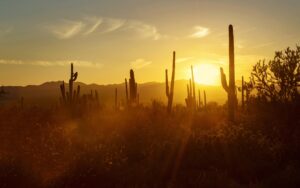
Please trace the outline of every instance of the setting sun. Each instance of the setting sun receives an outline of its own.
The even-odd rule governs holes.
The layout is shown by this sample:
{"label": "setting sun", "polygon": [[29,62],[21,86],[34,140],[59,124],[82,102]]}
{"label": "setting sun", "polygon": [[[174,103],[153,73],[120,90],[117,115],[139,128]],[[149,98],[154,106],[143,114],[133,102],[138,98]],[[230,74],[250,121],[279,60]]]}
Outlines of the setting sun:
{"label": "setting sun", "polygon": [[220,77],[219,68],[217,65],[208,63],[202,63],[204,64],[199,64],[194,66],[194,72],[195,82],[199,83],[197,84],[212,85],[219,85],[220,81]]}

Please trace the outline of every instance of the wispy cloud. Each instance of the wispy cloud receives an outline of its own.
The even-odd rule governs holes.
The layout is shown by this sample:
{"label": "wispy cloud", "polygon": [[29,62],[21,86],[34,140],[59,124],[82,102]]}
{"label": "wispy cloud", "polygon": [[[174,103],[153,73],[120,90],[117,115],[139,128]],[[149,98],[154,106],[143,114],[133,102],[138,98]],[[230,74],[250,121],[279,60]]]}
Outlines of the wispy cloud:
{"label": "wispy cloud", "polygon": [[14,60],[10,60],[0,59],[0,64],[9,65],[26,65],[43,66],[47,67],[52,66],[69,66],[71,62],[74,63],[75,66],[81,67],[85,67],[100,68],[104,65],[102,64],[89,61],[73,60],[66,60],[50,61],[40,60],[30,61]]}
{"label": "wispy cloud", "polygon": [[124,26],[124,25],[126,21],[122,19],[106,18],[104,18],[103,28],[102,26],[101,31],[101,33],[108,33],[113,32]]}
{"label": "wispy cloud", "polygon": [[156,40],[161,39],[163,36],[158,31],[157,27],[153,25],[140,21],[134,20],[128,20],[115,18],[97,17],[84,17],[83,19],[75,20],[62,20],[57,23],[46,26],[47,30],[55,36],[60,39],[68,39],[72,38],[76,36],[87,36],[93,33],[106,34],[118,31],[124,31],[128,32],[134,36],[141,38],[146,38]]}
{"label": "wispy cloud", "polygon": [[141,58],[139,59],[138,59],[130,63],[131,67],[135,69],[140,69],[145,67],[153,63],[151,61],[147,61]]}
{"label": "wispy cloud", "polygon": [[82,32],[85,27],[85,23],[84,23],[81,21],[61,20],[60,23],[59,23],[55,25],[47,26],[47,29],[53,34],[57,37],[61,39],[68,39],[73,37],[77,35],[81,32]]}
{"label": "wispy cloud", "polygon": [[82,34],[84,35],[88,35],[92,33],[100,26],[103,21],[103,19],[102,18],[92,17],[86,17],[85,19],[89,24],[90,25],[86,27],[88,27],[84,33]]}
{"label": "wispy cloud", "polygon": [[162,38],[162,35],[159,33],[157,28],[153,25],[148,24],[138,21],[128,21],[126,26],[125,27],[126,29],[131,30],[137,34],[139,36],[143,38],[151,38],[155,40]]}
{"label": "wispy cloud", "polygon": [[189,37],[194,38],[202,38],[206,36],[210,33],[210,29],[205,27],[199,26],[195,26],[194,29],[194,33],[189,36]]}
{"label": "wispy cloud", "polygon": [[178,58],[176,61],[176,63],[180,63],[187,62],[194,59],[194,57],[185,57],[181,58]]}

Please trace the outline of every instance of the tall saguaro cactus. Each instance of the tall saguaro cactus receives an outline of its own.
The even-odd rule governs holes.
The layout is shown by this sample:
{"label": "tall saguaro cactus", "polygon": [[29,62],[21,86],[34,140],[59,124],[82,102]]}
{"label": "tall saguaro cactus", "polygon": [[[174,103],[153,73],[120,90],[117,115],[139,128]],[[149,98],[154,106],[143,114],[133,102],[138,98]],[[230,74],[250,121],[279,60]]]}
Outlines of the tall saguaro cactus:
{"label": "tall saguaro cactus", "polygon": [[73,100],[74,102],[74,99],[75,95],[74,97],[73,85],[77,78],[78,74],[76,71],[74,74],[73,63],[71,63],[71,69],[69,83],[69,100],[71,104]]}
{"label": "tall saguaro cactus", "polygon": [[173,50],[173,55],[172,68],[171,85],[170,89],[169,87],[168,76],[168,69],[165,70],[165,75],[166,79],[165,77],[166,87],[166,95],[168,99],[168,102],[167,111],[169,114],[172,110],[172,107],[174,92],[175,73],[176,54],[175,50],[174,52]]}
{"label": "tall saguaro cactus", "polygon": [[67,92],[65,87],[65,83],[63,82],[60,86],[61,93],[62,97],[62,101],[65,105],[66,104],[72,105],[73,104],[79,99],[80,95],[80,86],[77,87],[77,91],[75,88],[75,90],[73,89],[74,85],[74,83],[76,80],[78,76],[78,73],[76,72],[74,73],[73,63],[71,63],[71,69],[69,83],[69,91]]}
{"label": "tall saguaro cactus", "polygon": [[233,26],[231,25],[229,25],[229,85],[227,85],[226,76],[224,73],[223,68],[220,68],[221,78],[221,82],[224,89],[227,92],[228,96],[228,118],[230,121],[234,121],[235,117],[235,104],[236,100],[235,85],[235,74],[234,55],[234,39]]}

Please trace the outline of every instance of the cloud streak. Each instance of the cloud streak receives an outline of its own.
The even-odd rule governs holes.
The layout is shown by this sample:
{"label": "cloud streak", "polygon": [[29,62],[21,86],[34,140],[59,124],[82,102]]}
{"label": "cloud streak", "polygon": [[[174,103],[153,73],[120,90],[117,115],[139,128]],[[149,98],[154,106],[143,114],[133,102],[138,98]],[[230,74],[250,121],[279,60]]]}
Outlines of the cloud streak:
{"label": "cloud streak", "polygon": [[182,57],[184,58],[180,58],[176,60],[176,63],[182,63],[187,62],[196,58],[192,57]]}
{"label": "cloud streak", "polygon": [[141,58],[139,59],[138,59],[130,63],[131,67],[134,69],[140,69],[145,67],[153,63],[151,61],[147,61]]}
{"label": "cloud streak", "polygon": [[58,38],[63,39],[68,39],[73,37],[79,34],[85,27],[85,23],[84,23],[80,21],[62,20],[59,24],[46,27]]}
{"label": "cloud streak", "polygon": [[195,26],[194,29],[194,33],[189,36],[191,38],[201,38],[205,37],[210,34],[210,29],[205,27],[199,26]]}
{"label": "cloud streak", "polygon": [[8,60],[0,59],[0,64],[5,65],[25,65],[42,66],[46,67],[61,66],[69,66],[71,62],[74,63],[75,66],[82,67],[101,68],[103,67],[103,64],[93,62],[89,61],[73,60],[67,60],[49,61],[41,60],[31,61],[13,60]]}
{"label": "cloud streak", "polygon": [[153,25],[148,24],[138,21],[127,21],[127,23],[125,27],[126,30],[130,30],[132,31],[140,37],[143,38],[150,38],[156,40],[163,38],[161,37],[163,36],[159,33],[157,28]]}
{"label": "cloud streak", "polygon": [[85,32],[84,31],[83,35],[89,35],[93,33],[100,25],[103,21],[103,19],[102,18],[92,17],[87,17],[86,19],[90,24],[89,28],[87,28]]}
{"label": "cloud streak", "polygon": [[69,39],[80,36],[86,36],[90,35],[94,33],[102,34],[102,35],[111,33],[119,31],[120,32],[126,32],[130,35],[145,39],[150,39],[157,40],[162,38],[162,36],[159,32],[156,26],[139,21],[135,20],[129,20],[113,18],[99,17],[84,17],[83,19],[75,20],[61,20],[57,23],[46,26],[46,29],[51,33],[57,38],[62,39]]}

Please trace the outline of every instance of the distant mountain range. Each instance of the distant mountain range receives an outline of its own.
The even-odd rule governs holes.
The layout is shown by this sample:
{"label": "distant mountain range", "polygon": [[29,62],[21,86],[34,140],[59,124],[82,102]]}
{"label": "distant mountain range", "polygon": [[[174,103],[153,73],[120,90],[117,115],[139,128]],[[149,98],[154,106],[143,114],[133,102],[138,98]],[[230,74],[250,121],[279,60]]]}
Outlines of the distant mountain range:
{"label": "distant mountain range", "polygon": [[[36,104],[42,105],[57,104],[59,103],[60,91],[59,85],[63,82],[61,81],[56,81],[54,82],[47,82],[43,84],[39,85],[17,86],[5,86],[4,89],[6,93],[0,97],[1,103],[14,103],[19,101],[22,96],[24,99],[25,103]],[[97,90],[99,94],[100,102],[106,105],[112,105],[114,101],[115,89],[116,87],[118,90],[118,97],[120,101],[125,100],[125,83],[117,84],[104,85],[90,84],[86,84],[79,82],[75,82],[75,87],[80,84],[81,88],[81,94],[85,94],[90,93],[91,90]],[[146,104],[150,104],[152,100],[156,100],[166,102],[167,99],[165,93],[165,83],[153,82],[138,84],[138,90],[140,97],[140,102]],[[226,93],[221,86],[212,86],[202,85],[196,84],[197,100],[198,98],[198,88],[201,92],[201,99],[203,99],[203,92],[205,89],[207,96],[207,102],[213,101],[222,104],[226,101],[227,97]],[[186,80],[175,80],[174,97],[174,103],[184,104],[187,93],[186,84],[189,82]]]}

